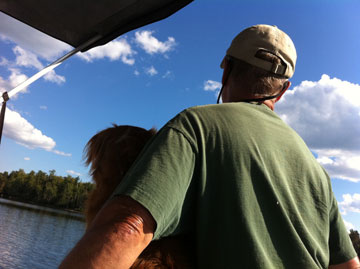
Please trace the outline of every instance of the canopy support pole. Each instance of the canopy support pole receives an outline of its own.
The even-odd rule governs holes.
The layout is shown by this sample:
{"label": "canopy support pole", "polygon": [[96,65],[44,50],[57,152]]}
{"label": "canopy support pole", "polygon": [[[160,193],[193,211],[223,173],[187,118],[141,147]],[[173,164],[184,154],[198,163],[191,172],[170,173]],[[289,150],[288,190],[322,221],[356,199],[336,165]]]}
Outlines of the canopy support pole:
{"label": "canopy support pole", "polygon": [[[43,76],[58,66],[67,59],[69,58],[78,52],[99,40],[101,37],[101,35],[97,35],[89,40],[78,47],[72,50],[60,58],[49,65],[43,69],[14,88],[8,93],[9,98],[10,98],[31,84],[35,81]],[[0,98],[0,102],[2,101]]]}
{"label": "canopy support pole", "polygon": [[1,143],[2,132],[3,128],[5,115],[6,109],[6,103],[9,99],[8,93],[6,92],[5,91],[2,95],[3,101],[1,110],[0,119],[0,145]]}
{"label": "canopy support pole", "polygon": [[81,45],[74,49],[69,52],[46,67],[14,88],[8,93],[9,92],[4,92],[0,98],[0,103],[2,100],[2,106],[0,116],[0,143],[1,145],[2,129],[3,131],[4,122],[6,107],[6,102],[13,96],[31,84],[35,81],[43,76],[58,66],[63,62],[78,52],[89,46],[99,40],[103,36],[99,35],[96,35],[96,36],[90,39]]}

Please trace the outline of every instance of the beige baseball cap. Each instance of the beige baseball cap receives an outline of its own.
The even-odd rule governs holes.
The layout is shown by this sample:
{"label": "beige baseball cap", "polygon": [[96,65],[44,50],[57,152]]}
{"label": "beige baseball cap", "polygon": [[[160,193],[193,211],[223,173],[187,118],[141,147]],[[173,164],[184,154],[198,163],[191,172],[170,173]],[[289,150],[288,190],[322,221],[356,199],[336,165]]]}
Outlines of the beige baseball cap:
{"label": "beige baseball cap", "polygon": [[[297,57],[295,46],[289,36],[275,26],[265,25],[255,25],[244,30],[237,35],[233,40],[226,54],[233,57],[244,61],[252,65],[263,69],[284,77],[289,78],[293,76]],[[286,65],[280,65],[266,61],[255,56],[258,51],[263,50],[271,53],[279,57]],[[225,57],[220,66],[224,68]]]}

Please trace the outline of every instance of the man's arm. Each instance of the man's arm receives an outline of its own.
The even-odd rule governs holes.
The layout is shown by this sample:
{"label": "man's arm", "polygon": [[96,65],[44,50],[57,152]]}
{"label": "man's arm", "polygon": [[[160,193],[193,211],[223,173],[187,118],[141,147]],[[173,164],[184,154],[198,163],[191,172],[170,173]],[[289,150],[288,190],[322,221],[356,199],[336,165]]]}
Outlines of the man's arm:
{"label": "man's arm", "polygon": [[131,198],[126,196],[122,196],[113,198],[102,208],[86,233],[64,260],[60,266],[59,269],[72,268],[129,268],[140,254],[152,240],[156,225],[155,221],[147,209]]}
{"label": "man's arm", "polygon": [[330,264],[329,269],[360,269],[360,265],[359,258],[357,257],[354,258],[344,263],[335,265],[331,265]]}

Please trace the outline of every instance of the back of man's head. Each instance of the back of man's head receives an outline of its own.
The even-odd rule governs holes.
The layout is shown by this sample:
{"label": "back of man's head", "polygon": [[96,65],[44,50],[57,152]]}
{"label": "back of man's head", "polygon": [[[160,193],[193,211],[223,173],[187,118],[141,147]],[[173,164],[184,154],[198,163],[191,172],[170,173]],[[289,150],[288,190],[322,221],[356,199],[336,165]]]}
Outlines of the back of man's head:
{"label": "back of man's head", "polygon": [[247,90],[255,96],[269,96],[279,91],[283,88],[283,84],[293,75],[297,58],[295,46],[289,36],[275,26],[265,25],[255,25],[244,30],[235,37],[231,44],[221,65],[223,69],[225,64],[231,65],[231,72],[229,79]]}

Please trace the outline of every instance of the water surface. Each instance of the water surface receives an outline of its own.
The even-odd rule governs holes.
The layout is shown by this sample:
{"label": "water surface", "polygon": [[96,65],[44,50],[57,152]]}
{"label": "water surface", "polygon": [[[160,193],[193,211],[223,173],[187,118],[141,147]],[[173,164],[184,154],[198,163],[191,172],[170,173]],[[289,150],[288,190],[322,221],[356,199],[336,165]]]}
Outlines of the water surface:
{"label": "water surface", "polygon": [[81,237],[85,230],[85,223],[82,219],[81,215],[62,211],[49,209],[37,206],[32,206],[28,209],[25,204],[10,201],[0,198],[0,269],[11,269],[25,269],[32,268],[43,269],[56,268],[69,251]]}

